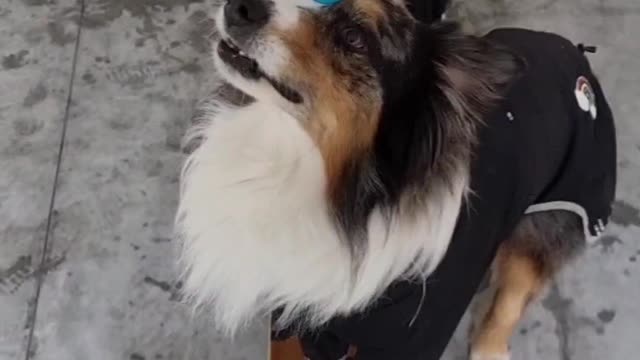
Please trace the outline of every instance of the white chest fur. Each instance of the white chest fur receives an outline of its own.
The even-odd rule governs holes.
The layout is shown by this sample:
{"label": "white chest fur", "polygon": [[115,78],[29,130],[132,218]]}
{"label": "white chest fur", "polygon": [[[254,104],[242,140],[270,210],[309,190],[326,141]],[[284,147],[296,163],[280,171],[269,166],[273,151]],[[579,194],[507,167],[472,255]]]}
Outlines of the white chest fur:
{"label": "white chest fur", "polygon": [[183,244],[182,263],[185,269],[185,291],[198,304],[211,306],[218,325],[223,329],[232,332],[256,317],[281,307],[285,309],[284,322],[304,311],[312,325],[321,323],[336,315],[358,310],[370,303],[395,279],[407,273],[425,276],[434,269],[446,251],[459,212],[462,196],[467,184],[467,176],[461,176],[452,190],[443,191],[428,202],[428,209],[411,216],[403,216],[402,211],[389,222],[375,209],[369,220],[366,254],[357,268],[353,266],[351,255],[332,220],[325,192],[326,180],[322,156],[311,139],[294,118],[272,105],[256,102],[244,108],[221,110],[198,131],[204,140],[188,159],[183,173],[181,198],[177,219],[177,230]]}

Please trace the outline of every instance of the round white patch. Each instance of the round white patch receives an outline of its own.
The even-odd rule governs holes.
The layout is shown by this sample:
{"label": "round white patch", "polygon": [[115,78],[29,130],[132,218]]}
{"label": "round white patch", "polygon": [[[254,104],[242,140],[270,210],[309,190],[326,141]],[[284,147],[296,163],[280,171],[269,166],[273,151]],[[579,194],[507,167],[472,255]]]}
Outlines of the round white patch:
{"label": "round white patch", "polygon": [[581,75],[577,80],[576,84],[575,93],[578,105],[583,111],[590,113],[592,119],[596,119],[597,115],[597,110],[595,94],[587,78]]}

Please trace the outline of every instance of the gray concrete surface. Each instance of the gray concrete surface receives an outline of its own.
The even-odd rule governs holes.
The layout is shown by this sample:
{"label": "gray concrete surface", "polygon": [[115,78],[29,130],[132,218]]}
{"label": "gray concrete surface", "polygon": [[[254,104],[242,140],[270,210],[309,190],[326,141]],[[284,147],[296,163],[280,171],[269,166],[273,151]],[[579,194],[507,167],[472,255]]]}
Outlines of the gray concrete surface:
{"label": "gray concrete surface", "polygon": [[[0,0],[0,360],[30,359],[49,360],[139,360],[164,359],[263,360],[267,334],[258,326],[231,343],[212,331],[208,320],[193,316],[179,304],[170,226],[176,201],[180,138],[193,110],[193,103],[206,92],[214,76],[207,53],[212,3],[202,0]],[[450,15],[463,19],[468,29],[481,32],[497,26],[514,25],[556,31],[574,40],[599,45],[599,53],[590,56],[608,94],[618,121],[620,182],[613,222],[603,240],[589,249],[588,254],[564,271],[528,313],[513,341],[514,360],[638,360],[640,320],[640,120],[640,3],[636,0],[467,0],[459,0]],[[445,359],[464,359],[466,354],[466,323],[461,324]]]}

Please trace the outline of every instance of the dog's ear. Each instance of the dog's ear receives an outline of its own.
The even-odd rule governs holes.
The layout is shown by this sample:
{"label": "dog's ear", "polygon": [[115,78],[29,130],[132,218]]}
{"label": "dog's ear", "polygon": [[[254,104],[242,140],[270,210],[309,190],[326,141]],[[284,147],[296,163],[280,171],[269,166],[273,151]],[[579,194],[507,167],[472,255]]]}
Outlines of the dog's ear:
{"label": "dog's ear", "polygon": [[444,94],[456,113],[463,116],[483,117],[484,113],[492,108],[496,101],[505,96],[509,87],[518,76],[523,72],[526,67],[524,60],[509,49],[487,39],[463,34],[453,24],[439,24],[431,27],[432,37],[434,44],[434,57],[439,88]]}

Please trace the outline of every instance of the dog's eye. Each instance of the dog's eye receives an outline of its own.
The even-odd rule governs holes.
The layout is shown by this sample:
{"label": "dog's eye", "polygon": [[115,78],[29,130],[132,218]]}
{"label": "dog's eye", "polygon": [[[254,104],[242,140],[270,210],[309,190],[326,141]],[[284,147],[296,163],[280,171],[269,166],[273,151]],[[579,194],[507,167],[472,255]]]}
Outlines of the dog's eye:
{"label": "dog's eye", "polygon": [[362,34],[359,30],[352,27],[349,27],[342,30],[341,35],[342,39],[347,46],[354,50],[359,51],[364,50],[365,46]]}

